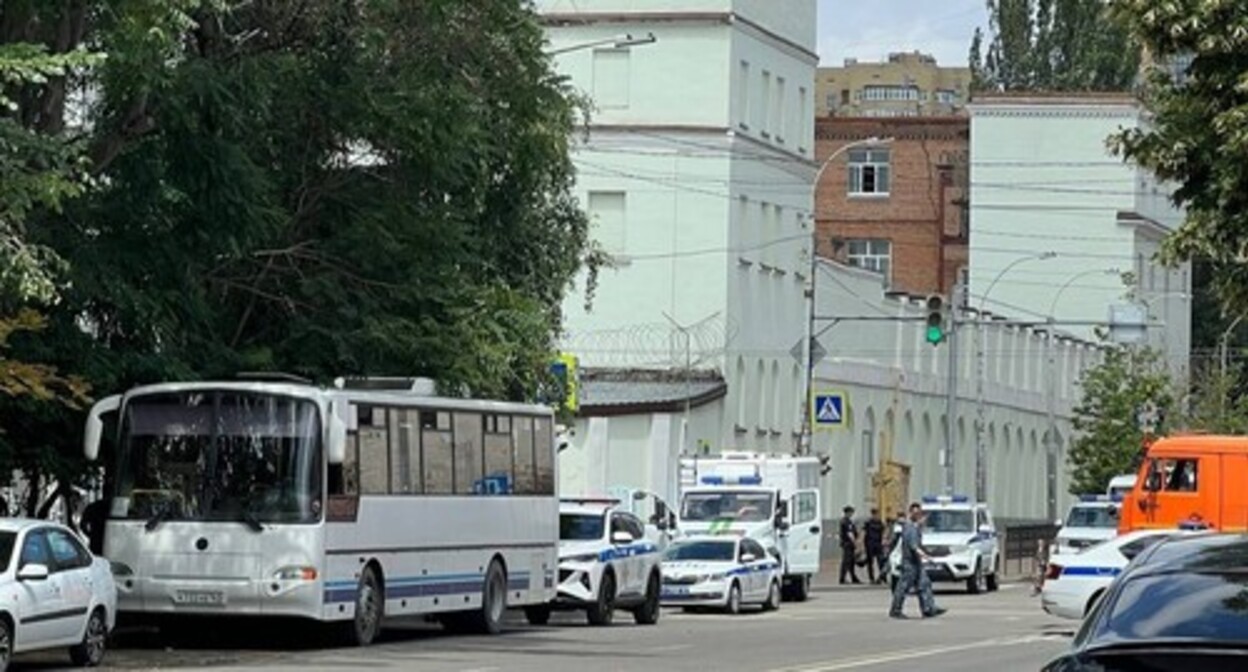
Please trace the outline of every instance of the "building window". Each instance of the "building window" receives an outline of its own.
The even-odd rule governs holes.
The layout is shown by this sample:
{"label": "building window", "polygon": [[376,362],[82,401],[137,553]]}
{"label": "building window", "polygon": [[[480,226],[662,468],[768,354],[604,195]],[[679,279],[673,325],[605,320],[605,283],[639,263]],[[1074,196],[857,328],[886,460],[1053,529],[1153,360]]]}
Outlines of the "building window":
{"label": "building window", "polygon": [[786,113],[785,102],[787,83],[785,78],[777,76],[776,81],[774,94],[772,100],[772,111],[770,116],[774,121],[775,126],[774,133],[778,142],[783,144],[785,136],[789,134],[788,123],[788,116]]}
{"label": "building window", "polygon": [[804,154],[809,140],[809,127],[813,120],[814,115],[813,111],[807,109],[808,103],[808,90],[804,87],[799,87],[799,104],[796,112],[799,122],[797,132],[799,136],[797,139],[797,144],[800,152]]}
{"label": "building window", "polygon": [[738,102],[738,113],[739,125],[747,130],[750,119],[750,64],[746,61],[741,61],[739,65]]}
{"label": "building window", "polygon": [[891,242],[887,240],[849,240],[848,245],[848,251],[847,258],[850,265],[879,273],[887,277],[890,273],[891,267]]}
{"label": "building window", "polygon": [[863,149],[849,151],[849,167],[848,171],[850,195],[889,195],[890,177],[890,152],[886,149]]}
{"label": "building window", "polygon": [[630,86],[630,52],[626,49],[601,49],[593,51],[593,99],[599,109],[625,109],[629,108]]}
{"label": "building window", "polygon": [[952,105],[957,103],[958,97],[958,92],[951,90],[939,90],[935,92],[936,101],[939,103]]}
{"label": "building window", "polygon": [[588,210],[591,220],[591,234],[593,239],[599,243],[606,253],[616,255],[623,254],[627,247],[626,210],[626,196],[624,192],[595,192],[588,193]]}
{"label": "building window", "polygon": [[922,99],[922,92],[918,87],[910,86],[869,85],[864,87],[861,94],[863,100],[875,102],[888,101],[909,101],[916,102]]}
{"label": "building window", "polygon": [[769,123],[771,121],[769,117],[771,95],[771,73],[768,71],[762,71],[762,90],[758,105],[760,116],[758,128],[763,135],[768,136],[770,129]]}

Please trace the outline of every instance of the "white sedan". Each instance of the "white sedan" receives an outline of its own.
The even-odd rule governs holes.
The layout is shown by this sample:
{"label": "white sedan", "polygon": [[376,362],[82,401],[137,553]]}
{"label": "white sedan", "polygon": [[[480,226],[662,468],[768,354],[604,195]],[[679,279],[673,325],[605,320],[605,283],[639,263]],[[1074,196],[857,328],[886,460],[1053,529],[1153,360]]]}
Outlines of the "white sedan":
{"label": "white sedan", "polygon": [[65,646],[74,665],[95,666],[102,662],[109,633],[115,623],[117,595],[109,561],[93,556],[79,538],[65,526],[41,520],[0,519],[0,613],[0,672],[6,670],[13,654]]}
{"label": "white sedan", "polygon": [[781,564],[753,539],[734,536],[706,536],[681,539],[666,550],[662,565],[662,605],[688,608],[703,607],[721,609],[731,614],[738,614],[744,605],[760,605],[765,612],[779,609],[781,597]]}
{"label": "white sedan", "polygon": [[1042,608],[1048,613],[1067,619],[1082,620],[1105,590],[1137,554],[1162,539],[1184,533],[1174,529],[1154,529],[1131,532],[1096,545],[1078,553],[1053,556],[1047,566],[1041,593]]}

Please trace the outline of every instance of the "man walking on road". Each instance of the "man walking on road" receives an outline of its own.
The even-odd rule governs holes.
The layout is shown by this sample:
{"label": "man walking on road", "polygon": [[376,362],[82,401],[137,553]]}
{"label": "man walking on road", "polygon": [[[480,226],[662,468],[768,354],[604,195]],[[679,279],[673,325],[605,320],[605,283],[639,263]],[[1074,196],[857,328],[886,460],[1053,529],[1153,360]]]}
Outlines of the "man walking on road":
{"label": "man walking on road", "polygon": [[854,510],[852,506],[846,506],[843,510],[844,515],[840,522],[839,539],[842,556],[841,561],[839,583],[847,584],[847,575],[855,585],[862,583],[856,575],[855,568],[858,533],[856,524],[853,520]]}
{"label": "man walking on road", "polygon": [[[869,579],[872,584],[882,583],[886,580],[884,546],[885,525],[881,519],[878,508],[872,508],[870,517],[864,524],[863,529],[865,554]],[[875,576],[878,568],[880,577]]]}
{"label": "man walking on road", "polygon": [[929,558],[922,549],[921,527],[924,517],[921,505],[916,502],[909,506],[910,519],[903,527],[901,543],[902,547],[902,564],[901,575],[894,588],[889,616],[898,619],[906,618],[903,612],[905,598],[910,591],[917,589],[921,612],[924,618],[938,617],[947,611],[935,605],[931,583],[924,570],[923,562]]}

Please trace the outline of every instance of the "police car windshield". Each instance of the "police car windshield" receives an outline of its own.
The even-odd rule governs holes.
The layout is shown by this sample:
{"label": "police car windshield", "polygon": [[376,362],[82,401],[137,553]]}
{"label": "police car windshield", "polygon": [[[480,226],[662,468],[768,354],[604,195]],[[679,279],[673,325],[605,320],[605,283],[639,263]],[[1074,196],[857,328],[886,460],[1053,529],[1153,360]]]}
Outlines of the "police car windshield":
{"label": "police car windshield", "polygon": [[947,510],[937,509],[927,511],[924,527],[929,531],[938,533],[949,532],[959,533],[964,532],[969,533],[974,531],[974,518],[971,510]]}
{"label": "police car windshield", "polygon": [[1076,506],[1069,513],[1065,526],[1079,528],[1116,528],[1118,524],[1117,511],[1114,507],[1104,506]]}
{"label": "police car windshield", "polygon": [[760,492],[727,492],[713,492],[689,493],[684,498],[681,518],[687,521],[705,521],[726,520],[740,522],[762,522],[772,519],[772,499],[770,493]]}
{"label": "police car windshield", "polygon": [[735,543],[728,541],[679,542],[665,552],[665,560],[672,561],[733,561],[735,557]]}
{"label": "police car windshield", "polygon": [[594,514],[560,514],[560,539],[564,541],[595,541],[600,540],[604,537],[605,516]]}

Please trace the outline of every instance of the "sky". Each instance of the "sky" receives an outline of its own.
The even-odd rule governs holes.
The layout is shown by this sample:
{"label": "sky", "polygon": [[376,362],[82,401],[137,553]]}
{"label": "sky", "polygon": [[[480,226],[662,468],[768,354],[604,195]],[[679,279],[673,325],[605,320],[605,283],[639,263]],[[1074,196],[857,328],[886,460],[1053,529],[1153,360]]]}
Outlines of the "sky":
{"label": "sky", "polygon": [[819,0],[819,50],[822,66],[840,65],[847,56],[863,61],[883,61],[890,52],[919,50],[934,55],[940,65],[966,66],[972,37],[976,26],[987,26],[986,0]]}

